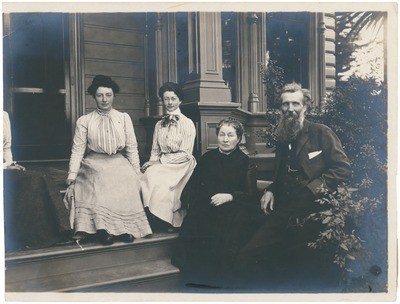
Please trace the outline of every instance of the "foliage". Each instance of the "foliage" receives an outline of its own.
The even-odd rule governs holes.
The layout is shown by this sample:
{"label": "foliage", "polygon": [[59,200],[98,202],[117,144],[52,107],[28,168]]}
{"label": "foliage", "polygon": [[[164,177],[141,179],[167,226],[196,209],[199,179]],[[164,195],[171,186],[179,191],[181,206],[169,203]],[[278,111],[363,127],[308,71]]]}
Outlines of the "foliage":
{"label": "foliage", "polygon": [[361,31],[365,29],[372,28],[375,30],[375,35],[383,27],[385,20],[386,16],[386,12],[378,12],[370,11],[368,12],[344,12],[336,14],[336,27],[338,32],[343,33],[348,40],[353,40],[359,35]]}
{"label": "foliage", "polygon": [[266,142],[266,147],[269,148],[275,148],[276,144],[276,136],[275,131],[276,127],[278,124],[280,116],[280,110],[276,109],[268,109],[266,112],[266,126],[265,128],[261,128],[256,130],[256,136],[260,138]]}
{"label": "foliage", "polygon": [[265,85],[265,95],[267,98],[268,104],[270,108],[278,108],[279,104],[278,99],[280,91],[284,85],[284,69],[278,65],[277,61],[269,58],[269,52],[266,53],[266,59],[265,63],[260,63],[260,72],[263,84]]}
{"label": "foliage", "polygon": [[369,177],[375,181],[381,181],[386,175],[387,149],[387,99],[386,88],[384,84],[377,84],[374,78],[364,79],[352,76],[345,82],[339,82],[336,88],[329,98],[324,112],[320,114],[311,116],[316,120],[330,127],[341,140],[345,151],[352,163],[352,168],[354,173],[353,182],[358,183],[363,179]]}
{"label": "foliage", "polygon": [[[367,65],[370,70],[369,75],[381,73],[381,66],[383,59],[373,55],[375,50],[380,49],[383,51],[382,42],[378,42],[377,38],[382,31],[386,17],[386,12],[338,12],[335,18],[335,29],[336,35],[335,39],[336,55],[336,74],[339,82],[345,75],[353,74],[359,69],[364,69]],[[369,40],[365,43],[360,43],[360,35],[367,30]],[[368,73],[364,71],[363,74]]]}
{"label": "foliage", "polygon": [[358,189],[351,188],[345,185],[341,187],[333,193],[329,193],[326,189],[320,189],[323,194],[323,198],[318,199],[317,203],[324,205],[326,210],[310,214],[306,220],[321,221],[325,228],[320,232],[318,237],[315,241],[308,243],[309,247],[314,249],[331,248],[333,256],[333,263],[336,264],[341,268],[351,272],[352,271],[347,265],[347,260],[355,260],[363,248],[364,240],[357,236],[354,229],[349,228],[349,219],[352,219],[356,224],[358,219],[369,209],[370,212],[376,207],[378,202],[376,200],[361,196],[357,193],[365,187],[369,187],[369,182],[367,181],[358,185]]}
{"label": "foliage", "polygon": [[340,82],[332,94],[323,113],[311,113],[309,119],[329,126],[341,139],[344,149],[352,164],[353,177],[349,184],[353,186],[356,191],[352,191],[350,187],[345,185],[337,192],[330,194],[325,192],[325,198],[318,202],[330,206],[329,210],[310,215],[310,220],[320,220],[325,225],[317,240],[308,245],[312,248],[321,248],[325,246],[330,246],[335,250],[334,263],[345,269],[349,270],[346,265],[349,260],[354,260],[363,247],[364,242],[356,235],[355,230],[348,232],[349,225],[358,228],[357,221],[368,209],[371,213],[379,205],[385,202],[387,195],[386,191],[387,177],[386,173],[387,161],[387,117],[386,88],[384,84],[377,84],[374,78],[364,79],[352,76],[347,82]]}

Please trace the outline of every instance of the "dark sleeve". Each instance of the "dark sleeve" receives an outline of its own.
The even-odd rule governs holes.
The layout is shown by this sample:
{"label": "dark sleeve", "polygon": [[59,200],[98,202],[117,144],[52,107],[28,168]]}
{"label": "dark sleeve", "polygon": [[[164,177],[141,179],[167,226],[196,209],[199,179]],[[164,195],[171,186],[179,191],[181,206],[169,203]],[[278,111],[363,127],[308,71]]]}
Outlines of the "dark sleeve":
{"label": "dark sleeve", "polygon": [[339,139],[333,131],[325,125],[320,134],[323,152],[325,156],[326,170],[321,175],[310,182],[307,186],[315,195],[319,195],[319,190],[321,186],[331,191],[335,191],[339,184],[345,182],[351,178],[352,172],[350,167],[350,163],[342,147],[342,145]]}
{"label": "dark sleeve", "polygon": [[189,208],[190,203],[195,203],[195,201],[197,197],[197,186],[199,182],[204,161],[201,157],[197,162],[197,164],[189,180],[185,186],[183,190],[180,198],[181,200],[181,205],[183,209],[188,208]]}
{"label": "dark sleeve", "polygon": [[257,181],[256,174],[257,174],[255,166],[249,165],[249,161],[248,156],[242,160],[240,168],[241,172],[241,184],[242,186],[240,190],[235,191],[231,193],[233,197],[233,202],[237,202],[247,204],[251,204],[257,202],[258,193],[257,190],[257,184],[256,186]]}

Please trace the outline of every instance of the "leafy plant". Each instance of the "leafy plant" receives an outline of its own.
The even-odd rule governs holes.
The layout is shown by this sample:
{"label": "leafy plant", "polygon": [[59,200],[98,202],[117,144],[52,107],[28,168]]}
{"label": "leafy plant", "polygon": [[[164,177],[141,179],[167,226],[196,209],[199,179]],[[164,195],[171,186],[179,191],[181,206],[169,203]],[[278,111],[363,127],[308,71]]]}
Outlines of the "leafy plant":
{"label": "leafy plant", "polygon": [[350,271],[348,266],[349,262],[364,254],[362,249],[371,241],[371,233],[365,233],[368,229],[364,228],[364,238],[369,237],[365,241],[360,238],[358,228],[366,223],[360,223],[360,219],[366,216],[367,210],[370,215],[378,209],[380,213],[385,212],[387,193],[387,119],[386,88],[384,84],[379,84],[372,78],[363,78],[352,76],[345,83],[340,81],[330,97],[324,112],[320,113],[316,112],[311,113],[308,118],[313,121],[322,123],[329,126],[341,140],[345,151],[351,162],[354,177],[347,183],[353,187],[343,185],[338,192],[330,194],[326,192],[324,198],[318,202],[326,205],[330,209],[310,215],[309,220],[320,220],[324,225],[324,229],[316,240],[308,245],[312,248],[322,248],[327,246],[335,251],[333,262],[342,268]]}
{"label": "leafy plant", "polygon": [[260,63],[260,72],[263,84],[265,85],[265,96],[267,96],[267,100],[269,108],[279,108],[279,104],[278,100],[280,91],[285,84],[284,79],[284,69],[278,65],[277,61],[270,59],[269,52],[266,52],[266,59],[264,63]]}
{"label": "leafy plant", "polygon": [[[320,232],[318,238],[314,241],[307,244],[311,248],[316,249],[331,248],[333,255],[333,263],[350,272],[352,271],[348,266],[347,260],[354,261],[364,248],[363,244],[365,241],[360,238],[356,233],[357,221],[367,210],[371,212],[377,205],[376,200],[361,196],[356,194],[363,189],[370,186],[370,181],[366,180],[359,184],[357,189],[344,185],[337,191],[330,193],[325,189],[319,189],[323,194],[323,198],[318,199],[317,203],[326,206],[326,210],[310,214],[306,220],[319,221],[324,225],[324,229]],[[349,218],[354,222],[351,226],[349,223]]]}
{"label": "leafy plant", "polygon": [[264,128],[256,129],[255,134],[260,140],[265,142],[267,148],[275,148],[277,139],[276,137],[275,130],[279,120],[280,116],[280,110],[276,109],[268,109],[266,113],[266,127]]}

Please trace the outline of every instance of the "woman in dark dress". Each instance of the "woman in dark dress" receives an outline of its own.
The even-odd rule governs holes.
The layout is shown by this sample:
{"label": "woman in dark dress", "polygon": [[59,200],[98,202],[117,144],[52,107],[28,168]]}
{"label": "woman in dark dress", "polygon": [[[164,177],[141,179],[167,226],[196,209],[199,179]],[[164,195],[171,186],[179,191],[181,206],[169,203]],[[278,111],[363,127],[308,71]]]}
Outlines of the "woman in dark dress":
{"label": "woman in dark dress", "polygon": [[48,247],[64,241],[68,240],[72,232],[69,223],[68,212],[64,205],[60,194],[54,182],[43,173],[31,170],[27,170],[14,162],[11,149],[11,127],[9,117],[7,113],[3,111],[3,154],[4,218],[5,240],[5,252],[10,252],[28,249],[35,249]]}
{"label": "woman in dark dress", "polygon": [[212,284],[211,280],[216,278],[216,275],[226,273],[231,268],[236,252],[248,239],[255,230],[262,216],[255,193],[249,193],[247,178],[249,166],[249,158],[239,148],[239,143],[243,135],[243,127],[239,122],[229,119],[221,121],[217,126],[218,148],[205,153],[200,159],[194,172],[182,195],[182,200],[188,202],[188,214],[183,223],[181,230],[177,249],[172,259],[172,263],[179,267],[184,276],[187,283]]}

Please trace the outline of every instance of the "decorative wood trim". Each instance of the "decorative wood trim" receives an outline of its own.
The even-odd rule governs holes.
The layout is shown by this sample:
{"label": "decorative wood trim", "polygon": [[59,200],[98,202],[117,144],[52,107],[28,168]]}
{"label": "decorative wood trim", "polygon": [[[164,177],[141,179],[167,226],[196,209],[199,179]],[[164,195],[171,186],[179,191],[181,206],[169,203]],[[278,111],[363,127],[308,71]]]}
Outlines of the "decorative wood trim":
{"label": "decorative wood trim", "polygon": [[156,30],[155,36],[156,58],[156,78],[157,88],[161,87],[163,83],[163,60],[162,35],[163,24],[162,21],[162,15],[161,13],[157,13]]}
{"label": "decorative wood trim", "polygon": [[264,85],[262,81],[262,78],[260,74],[260,68],[259,63],[264,62],[265,62],[265,58],[267,49],[266,32],[266,15],[268,15],[264,12],[260,14],[260,20],[258,28],[258,50],[257,71],[258,87],[259,107],[259,111],[261,112],[265,112],[266,100]]}
{"label": "decorative wood trim", "polygon": [[10,39],[11,31],[11,17],[9,13],[3,15],[3,48],[4,52],[3,57],[3,64],[4,72],[3,70],[4,75],[9,75],[9,77],[2,79],[8,81],[3,83],[4,90],[4,94],[3,109],[9,113],[10,119],[12,119],[13,113],[13,101],[12,86],[13,88],[12,79],[12,74],[13,76],[11,61],[11,43]]}
{"label": "decorative wood trim", "polygon": [[235,57],[236,73],[235,77],[236,79],[236,100],[233,101],[235,102],[242,103],[242,57],[243,59],[242,52],[242,28],[240,20],[240,12],[235,15],[236,20],[235,21],[236,29],[235,27],[236,43],[236,59]]}
{"label": "decorative wood trim", "polygon": [[[221,33],[217,33],[217,28],[220,28],[217,23],[217,13],[213,12],[213,13],[205,13],[204,19],[205,17],[204,30],[208,32],[204,36],[205,46],[205,50],[207,50],[204,55],[205,60],[206,64],[206,68],[205,73],[208,74],[214,74],[218,75],[218,71],[220,67],[218,63],[218,58],[220,54],[222,54],[220,49],[218,43],[215,42],[222,38],[217,36],[217,35],[221,36]],[[213,50],[209,53],[208,50]]]}
{"label": "decorative wood trim", "polygon": [[214,144],[210,143],[210,141],[209,132],[212,130],[216,131],[215,130],[218,123],[214,122],[204,122],[204,134],[205,146],[206,150],[208,150],[213,149],[218,147],[218,144]]}
{"label": "decorative wood trim", "polygon": [[11,91],[14,93],[24,93],[43,94],[45,92],[43,88],[39,88],[25,87],[19,87],[15,88],[11,88]]}
{"label": "decorative wood trim", "polygon": [[258,30],[259,18],[256,13],[249,13],[248,17],[248,21],[250,25],[249,29],[250,33],[250,42],[248,46],[250,55],[248,65],[249,63],[249,74],[250,76],[248,80],[250,89],[248,101],[249,110],[253,113],[259,112],[259,97],[258,99],[259,91],[259,76],[258,69],[259,71],[258,62]]}
{"label": "decorative wood trim", "polygon": [[319,41],[318,43],[319,38],[317,33],[318,25],[318,19],[316,13],[310,13],[309,30],[309,87],[311,94],[312,102],[313,106],[319,106],[319,92],[320,90],[318,61],[319,59],[318,53],[319,45]]}
{"label": "decorative wood trim", "polygon": [[70,57],[69,68],[69,89],[69,101],[70,99],[69,110],[66,114],[67,118],[71,125],[71,134],[74,134],[75,127],[77,119],[84,114],[86,104],[85,106],[84,68],[83,33],[82,15],[78,13],[69,14],[69,39],[70,43],[69,50]]}
{"label": "decorative wood trim", "polygon": [[199,74],[199,60],[198,37],[198,13],[194,12],[190,13],[188,13],[188,52],[189,74],[193,74],[195,75]]}
{"label": "decorative wood trim", "polygon": [[[193,15],[193,19],[189,22],[189,46],[192,42],[192,49],[195,54],[190,59],[190,61],[197,59],[198,61],[193,64],[193,68],[200,68],[196,72],[192,72],[184,83],[183,88],[185,96],[185,102],[197,101],[202,103],[213,102],[231,102],[231,93],[222,76],[222,46],[221,23],[221,13],[207,12],[200,12]],[[191,23],[195,23],[199,27],[194,27]],[[197,38],[195,40],[190,38]]]}
{"label": "decorative wood trim", "polygon": [[319,49],[320,77],[320,108],[321,108],[325,105],[326,101],[326,90],[325,85],[326,87],[325,70],[326,57],[325,52],[325,32],[326,28],[325,27],[324,14],[322,13],[318,13],[318,22],[319,44]]}
{"label": "decorative wood trim", "polygon": [[144,85],[145,89],[144,92],[145,96],[144,97],[145,101],[145,105],[144,109],[145,113],[145,117],[150,116],[150,108],[149,87],[149,75],[148,62],[149,58],[148,39],[149,32],[148,19],[148,14],[146,13],[145,12],[146,16],[145,32],[144,37],[144,51],[143,49],[144,55]]}
{"label": "decorative wood trim", "polygon": [[168,47],[167,46],[168,53],[168,81],[177,82],[178,77],[177,68],[177,41],[176,18],[176,14],[174,13],[168,13],[167,17],[168,22],[167,26],[168,34],[168,41],[167,39]]}
{"label": "decorative wood trim", "polygon": [[241,103],[243,109],[248,110],[249,83],[248,85],[249,71],[249,67],[247,58],[249,57],[248,38],[248,33],[247,35],[248,28],[247,17],[247,13],[239,12],[237,18],[237,73],[236,84],[237,90],[236,94],[237,98],[236,102]]}

